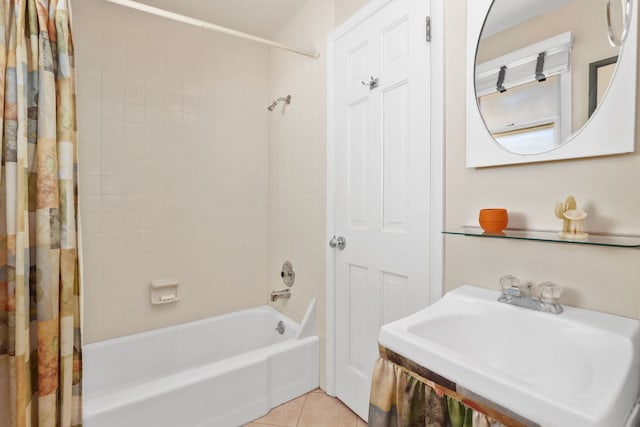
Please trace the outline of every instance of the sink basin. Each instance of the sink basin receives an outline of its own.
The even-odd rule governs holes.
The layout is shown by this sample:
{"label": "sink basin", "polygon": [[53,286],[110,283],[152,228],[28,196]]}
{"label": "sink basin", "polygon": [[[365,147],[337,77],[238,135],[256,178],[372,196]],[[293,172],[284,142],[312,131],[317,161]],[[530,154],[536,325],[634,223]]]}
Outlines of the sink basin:
{"label": "sink basin", "polygon": [[498,302],[499,292],[466,285],[446,294],[440,301],[414,314],[383,326],[379,338],[381,345],[435,372],[467,389],[543,426],[622,427],[628,419],[640,396],[640,321],[567,306],[561,315],[538,312]]}

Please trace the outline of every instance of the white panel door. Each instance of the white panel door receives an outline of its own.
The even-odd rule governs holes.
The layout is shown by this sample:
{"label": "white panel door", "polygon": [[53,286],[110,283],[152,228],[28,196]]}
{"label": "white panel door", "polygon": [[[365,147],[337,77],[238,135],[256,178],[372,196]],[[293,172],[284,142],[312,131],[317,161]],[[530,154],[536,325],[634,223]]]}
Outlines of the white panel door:
{"label": "white panel door", "polygon": [[[363,418],[367,419],[371,373],[378,354],[377,341],[381,325],[407,315],[427,305],[428,293],[428,264],[430,132],[429,91],[429,46],[425,38],[425,22],[429,7],[429,1],[413,0],[392,0],[334,42],[334,113],[335,169],[334,176],[335,234],[346,238],[346,248],[335,250],[336,279],[336,395]],[[377,86],[367,84],[373,79],[378,79]]]}

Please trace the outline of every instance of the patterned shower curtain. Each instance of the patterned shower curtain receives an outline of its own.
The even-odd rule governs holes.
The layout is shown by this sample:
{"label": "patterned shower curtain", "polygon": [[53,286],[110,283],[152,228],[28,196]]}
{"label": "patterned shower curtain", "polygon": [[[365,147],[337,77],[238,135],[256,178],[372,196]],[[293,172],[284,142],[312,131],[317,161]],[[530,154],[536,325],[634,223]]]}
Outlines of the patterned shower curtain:
{"label": "patterned shower curtain", "polygon": [[69,0],[0,0],[0,133],[2,137],[0,185],[0,426],[81,426],[81,387],[80,314],[77,236],[77,141],[74,62],[70,20]]}

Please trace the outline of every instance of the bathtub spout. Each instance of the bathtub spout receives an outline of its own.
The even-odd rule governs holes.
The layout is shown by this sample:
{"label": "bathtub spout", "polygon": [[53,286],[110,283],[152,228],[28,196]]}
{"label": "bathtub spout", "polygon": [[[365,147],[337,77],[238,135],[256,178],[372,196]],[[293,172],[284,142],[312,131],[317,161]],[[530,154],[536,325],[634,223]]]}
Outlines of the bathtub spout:
{"label": "bathtub spout", "polygon": [[289,299],[291,296],[291,292],[288,288],[284,290],[278,291],[272,291],[270,297],[271,301],[274,302],[280,299]]}

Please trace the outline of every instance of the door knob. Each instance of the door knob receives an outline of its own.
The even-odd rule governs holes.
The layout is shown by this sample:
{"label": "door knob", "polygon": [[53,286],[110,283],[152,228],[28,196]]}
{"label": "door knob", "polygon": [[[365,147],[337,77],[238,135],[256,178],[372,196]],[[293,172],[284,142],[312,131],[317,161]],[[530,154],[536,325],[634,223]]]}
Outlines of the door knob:
{"label": "door knob", "polygon": [[343,250],[346,246],[346,239],[342,236],[338,236],[340,237],[332,236],[334,237],[330,240],[329,245],[332,248],[338,248],[339,250]]}

